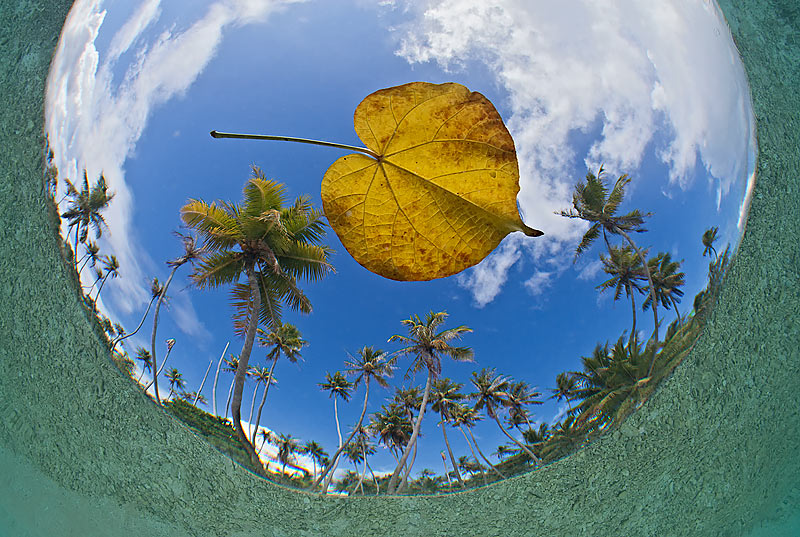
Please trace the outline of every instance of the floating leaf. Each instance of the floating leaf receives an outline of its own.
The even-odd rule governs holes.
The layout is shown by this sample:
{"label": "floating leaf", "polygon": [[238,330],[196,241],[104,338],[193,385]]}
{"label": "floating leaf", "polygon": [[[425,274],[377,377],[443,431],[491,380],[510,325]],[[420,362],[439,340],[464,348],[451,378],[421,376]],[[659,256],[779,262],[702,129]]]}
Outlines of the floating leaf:
{"label": "floating leaf", "polygon": [[528,227],[521,221],[516,203],[519,186],[519,172],[513,140],[493,105],[482,95],[456,83],[436,84],[417,82],[377,91],[366,97],[355,110],[354,119],[356,133],[375,157],[362,154],[349,154],[333,162],[323,178],[321,195],[326,216],[345,247],[358,262],[370,271],[394,280],[428,280],[452,275],[481,262],[509,232],[521,231],[530,236],[540,236],[542,232]]}

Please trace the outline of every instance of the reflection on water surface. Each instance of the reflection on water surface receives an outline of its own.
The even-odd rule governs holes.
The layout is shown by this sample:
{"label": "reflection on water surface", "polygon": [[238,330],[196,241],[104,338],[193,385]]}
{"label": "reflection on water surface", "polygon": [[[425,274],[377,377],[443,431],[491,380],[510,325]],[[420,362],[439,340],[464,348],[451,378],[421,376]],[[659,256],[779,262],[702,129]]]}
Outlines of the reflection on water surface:
{"label": "reflection on water surface", "polygon": [[[586,444],[639,406],[692,347],[744,227],[755,156],[748,89],[732,40],[715,7],[706,2],[663,2],[659,6],[623,1],[601,8],[585,1],[558,8],[546,3],[395,2],[377,6],[276,2],[208,2],[201,8],[152,0],[133,7],[113,2],[77,2],[65,27],[48,83],[47,128],[52,155],[53,195],[61,213],[68,260],[79,270],[89,308],[96,308],[117,362],[139,385],[221,451],[272,480],[306,488],[335,466],[328,491],[384,495],[390,484],[407,493],[456,491],[513,475],[558,458]],[[534,241],[513,232],[484,262],[455,276],[428,282],[395,282],[376,276],[354,262],[333,233],[304,238],[328,250],[332,271],[298,272],[295,280],[265,282],[264,296],[281,308],[282,327],[264,318],[252,352],[240,404],[243,427],[259,457],[254,459],[231,426],[232,380],[242,353],[251,293],[244,264],[234,270],[202,248],[211,229],[180,218],[189,201],[243,203],[252,165],[285,188],[284,207],[307,195],[310,203],[293,216],[321,222],[319,186],[327,167],[345,152],[300,144],[211,139],[209,130],[279,134],[361,145],[352,128],[352,111],[365,96],[378,89],[418,80],[460,83],[492,100],[514,137],[520,169],[519,208],[525,223],[546,233]],[[623,173],[631,178],[617,207],[614,186]],[[223,274],[200,288],[191,274]],[[232,243],[218,244],[218,257],[243,250]],[[155,352],[160,372],[155,393],[150,356]],[[411,441],[426,391],[428,396],[416,441]]]}

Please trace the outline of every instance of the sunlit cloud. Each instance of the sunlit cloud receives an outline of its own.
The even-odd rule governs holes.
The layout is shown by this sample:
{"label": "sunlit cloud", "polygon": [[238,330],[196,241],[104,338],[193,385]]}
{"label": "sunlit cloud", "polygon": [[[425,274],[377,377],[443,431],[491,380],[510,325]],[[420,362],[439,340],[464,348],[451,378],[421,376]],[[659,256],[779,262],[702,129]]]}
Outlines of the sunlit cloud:
{"label": "sunlit cloud", "polygon": [[[104,243],[118,258],[122,267],[120,279],[110,288],[106,301],[110,308],[129,313],[149,299],[145,270],[150,271],[156,266],[143,248],[132,224],[134,200],[125,175],[125,161],[132,155],[154,109],[169,100],[184,94],[215,55],[226,31],[233,27],[262,22],[271,14],[299,0],[221,0],[210,5],[200,17],[183,30],[172,28],[159,33],[144,31],[158,22],[161,12],[159,0],[147,0],[140,5],[110,40],[109,52],[102,57],[95,44],[104,22],[106,14],[104,0],[77,0],[64,26],[47,85],[46,102],[46,129],[60,175],[75,180],[86,169],[92,183],[103,173],[115,197],[105,216],[110,232],[104,235]],[[115,81],[113,73],[119,59],[128,52],[136,55],[119,81]]]}
{"label": "sunlit cloud", "polygon": [[[751,128],[748,91],[742,67],[725,22],[713,2],[670,0],[656,3],[622,0],[609,3],[575,0],[559,3],[522,0],[442,0],[404,3],[405,9],[414,14],[412,21],[397,29],[401,36],[398,54],[411,63],[432,62],[454,71],[475,60],[485,62],[509,96],[507,124],[516,142],[521,174],[519,202],[526,223],[545,231],[545,236],[534,241],[504,243],[506,248],[459,279],[481,307],[493,299],[505,281],[504,273],[519,259],[518,250],[542,260],[543,243],[574,244],[584,229],[579,222],[558,217],[553,212],[569,206],[576,170],[597,169],[602,162],[610,175],[636,172],[650,144],[670,170],[666,178],[638,177],[636,181],[659,180],[671,188],[687,188],[698,161],[709,172],[720,199],[747,171],[747,144]],[[584,155],[569,146],[571,134],[600,132]]]}

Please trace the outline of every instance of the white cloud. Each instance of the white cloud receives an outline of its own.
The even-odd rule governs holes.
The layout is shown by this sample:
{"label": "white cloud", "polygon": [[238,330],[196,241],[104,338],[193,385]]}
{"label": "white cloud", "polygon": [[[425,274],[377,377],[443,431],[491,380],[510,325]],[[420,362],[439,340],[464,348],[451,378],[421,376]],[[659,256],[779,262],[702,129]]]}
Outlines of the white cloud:
{"label": "white cloud", "polygon": [[477,307],[483,307],[494,299],[507,279],[507,271],[519,258],[521,254],[518,244],[519,236],[513,235],[504,240],[494,252],[472,269],[457,276],[458,285],[469,289],[472,294]]}
{"label": "white cloud", "polygon": [[581,280],[588,281],[594,280],[596,276],[598,276],[602,270],[603,266],[601,261],[599,259],[586,264],[579,272],[577,278]]}
{"label": "white cloud", "polygon": [[[154,109],[168,100],[185,93],[214,56],[226,30],[231,27],[263,21],[272,13],[298,0],[221,0],[211,4],[202,16],[182,31],[172,29],[157,35],[146,35],[145,31],[157,21],[161,13],[159,0],[146,0],[111,38],[108,52],[100,53],[95,45],[106,16],[103,0],[77,0],[65,23],[47,83],[46,106],[46,128],[60,175],[75,180],[85,167],[92,182],[103,172],[110,188],[117,195],[104,215],[111,233],[105,235],[105,242],[119,259],[122,268],[120,277],[105,298],[124,313],[129,313],[149,299],[144,268],[151,270],[156,266],[143,249],[131,224],[134,200],[126,179],[124,164],[133,151]],[[120,56],[137,46],[135,59],[127,68],[121,82],[115,85],[112,73]]]}
{"label": "white cloud", "polygon": [[[746,171],[748,137],[751,129],[748,91],[739,58],[721,14],[709,0],[666,0],[658,3],[627,0],[600,3],[588,0],[558,2],[522,0],[434,0],[405,3],[414,18],[404,27],[398,54],[410,62],[436,62],[446,69],[457,69],[470,60],[481,60],[495,73],[498,83],[508,92],[508,126],[516,142],[521,174],[519,202],[526,223],[546,232],[540,240],[507,242],[498,259],[489,259],[458,280],[472,291],[479,306],[495,297],[521,247],[537,260],[555,243],[573,244],[585,228],[580,223],[554,215],[553,211],[569,206],[575,168],[597,168],[602,162],[610,174],[636,171],[649,144],[669,140],[657,153],[670,168],[668,183],[685,189],[698,158],[715,179],[721,197]],[[588,133],[599,126],[600,134],[584,155],[576,154],[569,143],[573,133]],[[660,178],[635,177],[635,182]]]}

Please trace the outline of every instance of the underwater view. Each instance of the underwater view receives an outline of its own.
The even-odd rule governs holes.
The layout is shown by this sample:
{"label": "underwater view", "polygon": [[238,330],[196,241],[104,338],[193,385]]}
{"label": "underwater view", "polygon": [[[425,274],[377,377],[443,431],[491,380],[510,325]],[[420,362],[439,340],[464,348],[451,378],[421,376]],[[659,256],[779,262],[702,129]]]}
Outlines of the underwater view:
{"label": "underwater view", "polygon": [[756,175],[755,123],[746,76],[728,27],[715,4],[703,1],[647,3],[624,0],[600,7],[590,2],[291,2],[287,1],[127,2],[78,0],[66,20],[46,84],[47,196],[60,219],[61,254],[83,289],[83,307],[105,335],[110,360],[158,406],[243,467],[273,482],[316,493],[344,495],[442,494],[479,487],[544,467],[619,429],[686,357],[702,335],[744,231]]}

